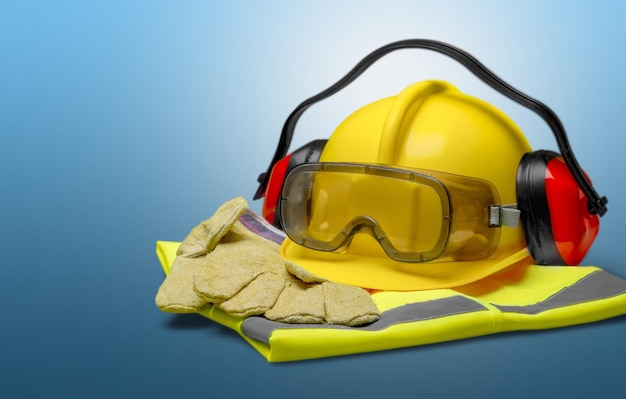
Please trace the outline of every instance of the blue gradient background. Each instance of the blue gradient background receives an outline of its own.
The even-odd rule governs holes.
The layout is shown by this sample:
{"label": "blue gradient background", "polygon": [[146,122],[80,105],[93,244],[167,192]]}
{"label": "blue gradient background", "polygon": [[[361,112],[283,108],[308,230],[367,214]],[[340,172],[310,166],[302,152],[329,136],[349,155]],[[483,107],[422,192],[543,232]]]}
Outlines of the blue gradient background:
{"label": "blue gradient background", "polygon": [[[228,198],[242,195],[251,201],[258,175],[270,162],[284,119],[300,101],[332,84],[366,54],[385,43],[411,37],[437,38],[467,50],[510,83],[549,105],[563,119],[578,159],[610,202],[598,240],[585,260],[626,278],[623,250],[625,211],[623,136],[625,72],[626,5],[618,1],[472,1],[280,1],[183,2],[151,1],[0,1],[0,243],[3,255],[0,283],[0,396],[8,398],[53,397],[296,397],[493,397],[521,398],[534,397],[623,397],[626,318],[557,330],[506,334],[416,348],[288,364],[269,364],[233,332],[196,315],[176,316],[159,312],[153,298],[164,276],[154,253],[155,240],[178,240]],[[535,148],[557,149],[553,138],[539,117],[493,92],[449,58],[416,50],[387,56],[341,94],[311,109],[300,120],[292,148],[315,138],[325,138],[349,112],[377,98],[393,94],[414,81],[430,78],[446,79],[468,92],[495,104],[516,120]]]}

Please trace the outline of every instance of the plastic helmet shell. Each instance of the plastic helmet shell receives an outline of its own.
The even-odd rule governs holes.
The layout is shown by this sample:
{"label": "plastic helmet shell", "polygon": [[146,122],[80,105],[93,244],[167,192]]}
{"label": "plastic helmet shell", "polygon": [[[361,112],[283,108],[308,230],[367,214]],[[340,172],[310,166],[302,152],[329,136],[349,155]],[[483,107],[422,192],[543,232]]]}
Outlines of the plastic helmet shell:
{"label": "plastic helmet shell", "polygon": [[[503,113],[488,103],[462,93],[449,83],[438,81],[424,81],[409,86],[398,95],[373,102],[356,111],[341,123],[330,138],[321,155],[320,162],[350,162],[383,164],[398,167],[428,169],[487,180],[496,187],[502,204],[516,203],[515,189],[517,168],[520,160],[531,148],[520,129]],[[453,287],[471,283],[521,261],[529,261],[522,227],[503,227],[496,251],[486,259],[469,261],[410,263],[395,261],[387,257],[378,243],[369,235],[357,234],[347,248],[341,253],[318,251],[306,248],[286,239],[280,249],[283,257],[326,279],[372,289],[395,290],[414,290]]]}

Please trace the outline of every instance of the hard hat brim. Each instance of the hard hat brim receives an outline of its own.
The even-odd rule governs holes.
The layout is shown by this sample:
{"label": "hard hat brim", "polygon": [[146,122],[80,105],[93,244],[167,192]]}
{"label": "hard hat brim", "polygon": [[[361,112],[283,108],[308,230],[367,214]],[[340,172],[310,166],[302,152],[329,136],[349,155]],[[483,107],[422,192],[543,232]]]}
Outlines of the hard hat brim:
{"label": "hard hat brim", "polygon": [[402,291],[435,289],[457,287],[477,281],[515,264],[522,263],[532,263],[532,259],[526,248],[505,256],[494,255],[485,259],[473,261],[441,262],[426,264],[420,264],[395,261],[389,258],[374,258],[344,253],[323,252],[306,248],[286,238],[280,249],[282,257],[302,267],[317,276],[335,282],[357,286],[368,289]]}

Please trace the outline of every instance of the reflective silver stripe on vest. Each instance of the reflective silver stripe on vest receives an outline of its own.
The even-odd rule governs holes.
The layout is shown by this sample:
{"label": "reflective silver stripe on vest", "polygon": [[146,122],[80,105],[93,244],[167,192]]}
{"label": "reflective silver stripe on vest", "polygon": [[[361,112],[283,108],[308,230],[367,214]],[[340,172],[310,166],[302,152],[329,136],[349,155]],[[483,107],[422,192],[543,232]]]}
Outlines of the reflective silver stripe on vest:
{"label": "reflective silver stripe on vest", "polygon": [[535,304],[522,306],[513,306],[493,305],[503,312],[516,313],[531,315],[554,309],[577,304],[614,297],[626,293],[626,281],[619,278],[605,271],[598,270],[587,275],[571,286],[565,287],[558,292],[546,299]]}
{"label": "reflective silver stripe on vest", "polygon": [[334,329],[349,329],[361,331],[375,331],[382,330],[392,325],[439,318],[459,314],[487,310],[485,306],[466,297],[458,295],[450,297],[405,305],[382,312],[379,320],[368,325],[357,327],[351,327],[339,325],[319,324],[293,324],[271,321],[259,316],[250,317],[243,321],[241,329],[245,335],[258,341],[269,343],[269,337],[274,329],[313,329],[317,328]]}
{"label": "reflective silver stripe on vest", "polygon": [[[250,317],[243,321],[241,328],[243,334],[258,341],[269,343],[269,337],[274,329],[314,329],[318,328],[333,329],[349,329],[361,331],[379,331],[395,324],[422,321],[460,314],[488,310],[485,306],[466,297],[459,295],[450,297],[423,302],[404,305],[381,313],[380,320],[365,326],[356,327],[322,324],[291,324],[271,321],[259,316]],[[550,297],[536,304],[520,306],[509,306],[492,304],[502,312],[532,315],[558,308],[619,296],[626,293],[626,281],[602,270],[598,270],[585,276],[571,286],[565,287]]]}

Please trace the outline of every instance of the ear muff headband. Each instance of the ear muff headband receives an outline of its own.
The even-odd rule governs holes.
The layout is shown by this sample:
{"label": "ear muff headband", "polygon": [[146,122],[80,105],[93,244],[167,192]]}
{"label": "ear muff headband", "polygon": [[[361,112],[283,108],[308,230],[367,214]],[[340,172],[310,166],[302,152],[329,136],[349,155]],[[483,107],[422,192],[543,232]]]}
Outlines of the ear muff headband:
{"label": "ear muff headband", "polygon": [[349,72],[337,82],[325,90],[307,99],[297,106],[287,119],[283,127],[277,148],[267,171],[259,176],[258,180],[260,184],[255,194],[254,199],[262,198],[267,188],[271,172],[275,164],[285,157],[292,140],[296,124],[302,114],[312,105],[336,93],[346,87],[375,62],[387,54],[399,49],[414,48],[432,50],[448,56],[459,62],[485,83],[507,97],[538,114],[550,127],[556,139],[561,155],[575,180],[588,200],[587,206],[591,214],[602,216],[606,213],[607,209],[606,205],[608,201],[606,197],[600,197],[584,174],[575,157],[568,141],[564,127],[555,113],[548,107],[539,101],[521,92],[508,84],[492,72],[474,57],[462,50],[445,43],[426,39],[409,39],[391,43],[381,47],[365,57]]}

